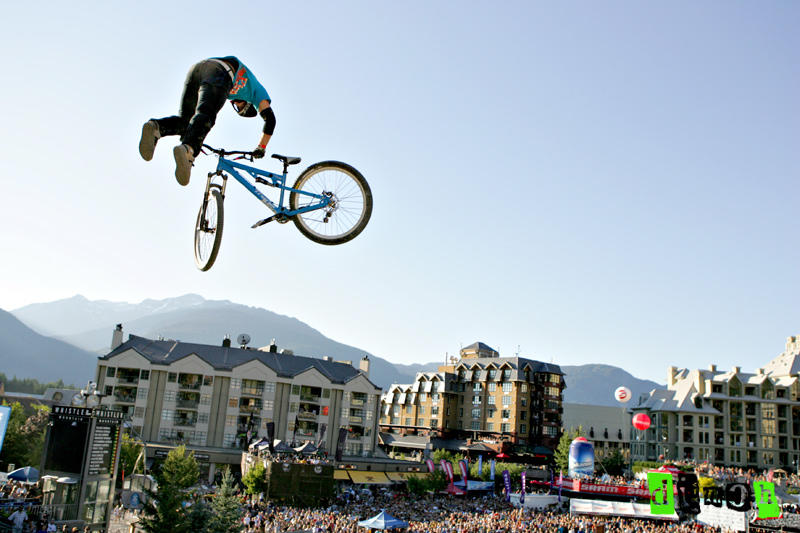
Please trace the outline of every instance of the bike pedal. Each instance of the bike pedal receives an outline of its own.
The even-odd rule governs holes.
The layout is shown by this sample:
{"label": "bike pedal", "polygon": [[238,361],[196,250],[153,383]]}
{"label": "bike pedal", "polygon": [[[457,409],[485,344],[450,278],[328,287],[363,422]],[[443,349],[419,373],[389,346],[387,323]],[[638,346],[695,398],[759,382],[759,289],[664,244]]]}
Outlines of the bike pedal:
{"label": "bike pedal", "polygon": [[251,229],[254,229],[266,224],[270,222],[275,219],[275,215],[274,215],[257,222],[251,226]]}

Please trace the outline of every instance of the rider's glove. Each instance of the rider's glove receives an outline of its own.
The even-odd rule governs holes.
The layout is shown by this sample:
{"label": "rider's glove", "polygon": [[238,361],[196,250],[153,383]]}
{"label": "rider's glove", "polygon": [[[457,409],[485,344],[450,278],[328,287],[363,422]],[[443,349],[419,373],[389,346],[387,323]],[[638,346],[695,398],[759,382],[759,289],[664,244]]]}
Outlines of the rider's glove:
{"label": "rider's glove", "polygon": [[264,157],[265,155],[265,148],[260,146],[253,150],[252,155],[255,159],[259,159]]}

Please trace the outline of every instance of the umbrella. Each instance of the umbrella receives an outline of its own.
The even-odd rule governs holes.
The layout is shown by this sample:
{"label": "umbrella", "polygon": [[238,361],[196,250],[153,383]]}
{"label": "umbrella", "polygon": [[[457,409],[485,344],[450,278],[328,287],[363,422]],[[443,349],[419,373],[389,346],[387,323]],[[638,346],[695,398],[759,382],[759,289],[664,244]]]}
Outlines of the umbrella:
{"label": "umbrella", "polygon": [[290,446],[283,441],[277,441],[277,438],[274,442],[273,449],[275,453],[293,453],[294,451]]}
{"label": "umbrella", "polygon": [[508,455],[503,452],[500,453],[496,455],[497,460],[498,459],[508,459],[509,457]]}
{"label": "umbrella", "polygon": [[379,529],[404,528],[408,528],[408,522],[397,519],[382,510],[379,514],[372,518],[358,522],[358,526],[371,529]]}
{"label": "umbrella", "polygon": [[35,468],[30,466],[26,466],[13,471],[8,474],[7,478],[18,481],[30,483],[36,483],[39,479],[39,471]]}
{"label": "umbrella", "polygon": [[261,446],[264,445],[268,448],[268,439],[264,437],[263,437],[249,445],[250,450],[251,449],[263,447]]}

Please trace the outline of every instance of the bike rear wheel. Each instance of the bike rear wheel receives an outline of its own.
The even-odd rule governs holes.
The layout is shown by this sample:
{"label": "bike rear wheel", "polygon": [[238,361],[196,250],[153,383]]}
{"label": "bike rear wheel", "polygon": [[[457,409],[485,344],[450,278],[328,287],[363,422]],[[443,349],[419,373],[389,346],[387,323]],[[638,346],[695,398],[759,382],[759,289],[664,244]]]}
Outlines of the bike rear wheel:
{"label": "bike rear wheel", "polygon": [[220,247],[223,229],[223,197],[219,188],[215,187],[210,189],[199,211],[195,228],[194,247],[195,261],[198,269],[205,272],[212,267],[216,259]]}
{"label": "bike rear wheel", "polygon": [[[372,194],[368,183],[360,172],[348,164],[336,161],[323,161],[308,167],[298,178],[293,187],[296,190],[329,197],[329,204],[324,207],[293,216],[294,224],[302,234],[314,242],[327,245],[337,245],[350,241],[363,231],[370,219],[373,206]],[[290,195],[289,202],[290,208],[294,210],[319,203],[319,199],[293,191]]]}

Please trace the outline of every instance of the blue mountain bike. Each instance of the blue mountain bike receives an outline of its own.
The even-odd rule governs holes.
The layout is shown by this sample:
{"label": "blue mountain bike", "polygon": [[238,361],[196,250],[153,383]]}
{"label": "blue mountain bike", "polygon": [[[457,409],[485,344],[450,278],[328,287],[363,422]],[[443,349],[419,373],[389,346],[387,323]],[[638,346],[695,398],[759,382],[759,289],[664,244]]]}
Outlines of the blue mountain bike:
{"label": "blue mountain bike", "polygon": [[[337,245],[350,241],[363,231],[370,219],[373,205],[372,194],[368,183],[359,171],[346,163],[335,161],[325,161],[313,164],[301,173],[292,187],[286,186],[288,167],[301,162],[300,158],[275,154],[271,156],[283,163],[283,174],[276,174],[237,162],[242,159],[253,161],[252,152],[230,151],[202,146],[219,157],[216,171],[209,173],[195,228],[194,253],[197,267],[204,272],[210,269],[216,260],[221,243],[223,228],[223,206],[228,176],[232,176],[274,214],[253,224],[253,229],[274,221],[285,223],[291,220],[302,234],[314,242],[327,245]],[[273,188],[278,195],[277,204],[257,188],[257,184]]]}

